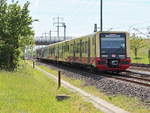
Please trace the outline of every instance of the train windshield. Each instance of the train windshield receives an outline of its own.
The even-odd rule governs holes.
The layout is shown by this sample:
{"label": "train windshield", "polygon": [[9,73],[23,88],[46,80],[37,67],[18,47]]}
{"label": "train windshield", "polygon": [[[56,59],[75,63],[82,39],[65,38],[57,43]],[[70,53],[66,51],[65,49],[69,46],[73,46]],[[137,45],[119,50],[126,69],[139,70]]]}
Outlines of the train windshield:
{"label": "train windshield", "polygon": [[126,51],[125,47],[126,48],[125,34],[102,34],[101,37],[101,41],[100,39],[101,43],[101,52],[100,52],[102,57],[111,57],[109,58],[116,57],[121,57],[119,58],[124,57],[125,57]]}
{"label": "train windshield", "polygon": [[123,38],[101,38],[101,43],[102,41],[101,46],[101,48],[125,48],[125,39]]}

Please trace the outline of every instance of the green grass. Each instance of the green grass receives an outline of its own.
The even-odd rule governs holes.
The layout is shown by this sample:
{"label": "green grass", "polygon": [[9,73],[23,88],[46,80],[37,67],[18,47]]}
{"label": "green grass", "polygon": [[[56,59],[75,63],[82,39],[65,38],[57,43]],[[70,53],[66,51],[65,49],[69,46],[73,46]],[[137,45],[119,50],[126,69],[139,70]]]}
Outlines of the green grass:
{"label": "green grass", "polygon": [[[31,68],[27,63],[25,67],[24,65],[23,68],[16,72],[10,72],[0,71],[0,113],[101,113],[90,103],[84,102],[84,100],[78,96],[64,88],[63,87],[58,90],[57,89],[57,84],[42,73],[36,70]],[[66,100],[60,101],[59,102],[56,98],[57,94],[66,94],[71,96],[72,97]]]}
{"label": "green grass", "polygon": [[[84,90],[88,92],[105,100],[123,109],[132,113],[149,113],[150,109],[143,105],[142,101],[141,103],[137,98],[126,97],[128,96],[123,95],[109,96],[95,88],[94,86],[87,86],[84,81],[78,80],[64,76],[63,74],[62,76],[62,80],[63,78],[66,82],[67,81],[76,86],[83,89]],[[55,70],[50,69],[44,66],[39,65],[39,67],[47,71],[48,72],[53,73],[51,74],[57,75],[57,71]]]}
{"label": "green grass", "polygon": [[149,64],[149,60],[150,60],[148,57],[148,51],[147,53],[148,49],[147,51],[143,49],[141,49],[140,51],[139,49],[138,56],[137,58],[136,58],[131,50],[131,55],[132,63],[140,63]]}
{"label": "green grass", "polygon": [[149,64],[150,60],[150,59],[149,59],[145,56],[138,56],[137,58],[133,56],[132,57],[132,63],[138,63],[145,64]]}

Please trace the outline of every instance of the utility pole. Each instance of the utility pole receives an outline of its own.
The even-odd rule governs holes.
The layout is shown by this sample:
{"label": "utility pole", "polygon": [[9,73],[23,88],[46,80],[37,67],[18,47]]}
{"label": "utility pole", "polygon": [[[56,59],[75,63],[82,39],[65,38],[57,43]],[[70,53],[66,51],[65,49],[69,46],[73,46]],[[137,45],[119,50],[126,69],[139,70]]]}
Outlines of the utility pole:
{"label": "utility pole", "polygon": [[51,44],[51,31],[52,33],[51,29],[49,32],[50,42]]}
{"label": "utility pole", "polygon": [[59,41],[59,19],[60,19],[58,15],[57,20],[57,37]]}
{"label": "utility pole", "polygon": [[[57,42],[57,40],[55,40],[55,36],[54,39],[52,40],[52,32],[57,32],[57,31],[53,31],[51,30],[49,31],[50,43],[55,43],[55,41]],[[53,42],[52,42],[53,41]]]}
{"label": "utility pole", "polygon": [[67,24],[63,23],[64,31],[64,40],[66,40],[66,25]]}
{"label": "utility pole", "polygon": [[48,32],[47,34],[46,32],[42,34],[43,41],[42,39],[43,44],[46,44],[48,42],[47,37]]}
{"label": "utility pole", "polygon": [[57,36],[58,40],[60,40],[59,35],[59,28],[61,23],[62,25],[62,22],[60,22],[64,19],[63,18],[58,16],[59,17],[53,19],[57,19],[57,21],[53,23],[55,25],[56,23],[57,31]]}
{"label": "utility pole", "polygon": [[46,32],[44,34],[46,40],[46,38],[47,33]]}
{"label": "utility pole", "polygon": [[100,30],[102,33],[103,29],[103,0],[100,0]]}
{"label": "utility pole", "polygon": [[94,24],[94,32],[97,32],[97,24]]}

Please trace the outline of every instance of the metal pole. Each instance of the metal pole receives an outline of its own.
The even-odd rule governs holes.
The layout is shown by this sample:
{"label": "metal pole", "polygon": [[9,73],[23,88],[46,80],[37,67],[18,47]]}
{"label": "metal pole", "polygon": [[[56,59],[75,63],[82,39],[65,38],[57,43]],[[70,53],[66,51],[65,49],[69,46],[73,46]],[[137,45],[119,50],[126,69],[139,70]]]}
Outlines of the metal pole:
{"label": "metal pole", "polygon": [[58,90],[61,86],[61,71],[58,71]]}
{"label": "metal pole", "polygon": [[64,40],[66,40],[66,26],[64,22],[63,26],[64,24]]}
{"label": "metal pole", "polygon": [[57,29],[57,37],[59,41],[59,17],[58,15],[57,22],[58,22]]}
{"label": "metal pole", "polygon": [[102,33],[103,29],[103,0],[100,0],[100,30]]}
{"label": "metal pole", "polygon": [[35,63],[33,59],[33,68],[35,68]]}
{"label": "metal pole", "polygon": [[51,33],[52,31],[50,29],[49,33],[50,39],[50,44],[51,42]]}
{"label": "metal pole", "polygon": [[97,24],[94,24],[94,32],[97,32]]}

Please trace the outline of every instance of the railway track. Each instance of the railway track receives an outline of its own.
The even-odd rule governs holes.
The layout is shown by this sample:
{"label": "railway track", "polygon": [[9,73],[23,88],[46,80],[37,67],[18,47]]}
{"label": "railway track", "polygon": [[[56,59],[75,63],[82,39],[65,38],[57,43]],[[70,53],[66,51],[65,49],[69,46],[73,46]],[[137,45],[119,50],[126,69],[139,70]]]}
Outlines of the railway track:
{"label": "railway track", "polygon": [[144,86],[150,87],[150,79],[142,78],[143,77],[130,76],[126,75],[126,76],[119,75],[121,76],[118,75],[116,76],[109,76],[109,77],[114,79],[128,82],[133,83]]}
{"label": "railway track", "polygon": [[62,71],[60,72],[67,77],[72,78],[76,80],[77,79],[84,81],[84,85],[80,87],[89,86],[93,86],[97,88],[99,90],[104,92],[109,95],[113,95],[122,94],[130,97],[131,96],[139,98],[142,101],[149,105],[150,104],[148,100],[148,103],[147,101],[150,97],[150,81],[146,77],[136,76],[136,75],[132,73],[126,72],[119,74],[115,74],[94,72],[90,72],[90,70],[89,69],[85,69],[79,68],[79,66],[76,67],[78,68],[69,67],[71,66],[61,65],[59,64],[45,63],[44,62],[40,64],[43,65],[51,69]]}
{"label": "railway track", "polygon": [[[95,74],[96,75],[110,78],[118,80],[125,82],[127,82],[137,84],[143,86],[150,87],[150,79],[149,79],[142,77],[134,76],[132,75],[136,73],[127,71],[126,70],[125,74],[115,74],[109,73],[95,72],[94,73],[89,71],[90,70],[84,69],[81,70],[80,68],[75,68],[76,71],[73,72],[77,73],[78,72],[91,74],[91,75]],[[73,69],[67,66],[62,65],[62,67],[66,67],[64,68],[71,70],[69,69]],[[54,65],[57,66],[59,65]]]}
{"label": "railway track", "polygon": [[[146,74],[150,76],[150,64],[138,64],[134,63],[132,64],[131,64],[130,68],[127,70],[131,71],[129,70],[133,71],[131,70],[137,70],[134,72],[141,73],[142,74],[143,72],[143,74],[148,73]],[[147,72],[144,72],[145,71]]]}
{"label": "railway track", "polygon": [[131,66],[142,67],[150,67],[150,64],[146,64],[136,63],[132,63]]}

